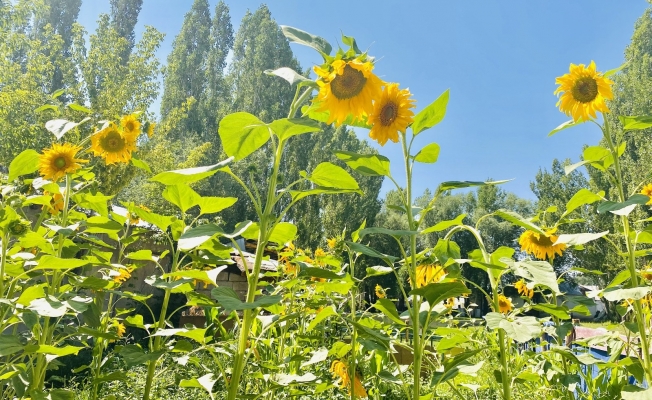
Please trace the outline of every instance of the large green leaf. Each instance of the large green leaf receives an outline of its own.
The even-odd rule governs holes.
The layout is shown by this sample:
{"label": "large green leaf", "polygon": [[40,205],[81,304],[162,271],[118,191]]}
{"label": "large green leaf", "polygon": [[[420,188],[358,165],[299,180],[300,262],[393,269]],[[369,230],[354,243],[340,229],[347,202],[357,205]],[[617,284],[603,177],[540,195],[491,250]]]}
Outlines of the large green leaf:
{"label": "large green leaf", "polygon": [[354,252],[364,254],[368,256],[382,259],[390,263],[394,262],[396,259],[396,257],[384,254],[381,253],[365,245],[358,243],[346,241],[347,246]]}
{"label": "large green leaf", "polygon": [[649,201],[649,197],[645,195],[641,194],[635,194],[625,201],[620,203],[609,201],[602,202],[597,209],[598,213],[611,212],[618,215],[628,215],[636,205],[641,205],[645,204]]}
{"label": "large green leaf", "polygon": [[608,234],[610,231],[603,231],[605,232],[595,233],[565,234],[559,235],[557,241],[552,245],[565,244],[569,246],[574,246],[581,245],[600,238]]}
{"label": "large green leaf", "polygon": [[461,353],[452,358],[445,361],[443,367],[443,371],[439,370],[433,372],[431,380],[433,387],[454,378],[461,373],[464,374],[474,374],[482,365],[482,361],[477,364],[471,364],[467,361],[485,349],[477,349],[475,350],[468,350]]}
{"label": "large green leaf", "polygon": [[623,126],[623,129],[627,131],[632,130],[638,130],[647,129],[652,127],[652,116],[620,116],[620,120]]}
{"label": "large green leaf", "polygon": [[334,306],[329,306],[323,308],[310,323],[307,328],[307,332],[309,332],[313,330],[319,323],[323,321],[329,317],[337,314],[336,310],[335,310]]}
{"label": "large green leaf", "polygon": [[361,190],[357,189],[337,189],[325,187],[315,187],[317,188],[301,191],[290,191],[291,196],[293,201],[298,201],[306,197],[314,195],[320,195],[325,194],[329,195],[336,194],[352,194],[350,193],[362,194]]}
{"label": "large green leaf", "polygon": [[160,230],[165,232],[170,225],[175,221],[174,217],[157,214],[146,210],[140,207],[136,207],[133,203],[129,204],[124,204],[127,208],[131,215],[136,215],[142,220],[159,228]]}
{"label": "large green leaf", "polygon": [[220,121],[219,128],[219,135],[221,139],[224,151],[228,156],[232,156],[237,161],[246,157],[267,143],[270,138],[270,130],[266,124],[250,113],[242,112],[236,112],[225,117]]}
{"label": "large green leaf", "polygon": [[342,151],[334,151],[334,153],[338,158],[344,162],[352,169],[361,175],[372,176],[390,176],[390,162],[388,158],[381,155],[371,154],[363,155],[352,152]]}
{"label": "large green leaf", "polygon": [[184,213],[190,208],[191,208],[198,204],[200,197],[201,196],[188,186],[180,184],[181,185],[172,185],[166,187],[162,194],[163,198],[175,205]]}
{"label": "large green leaf", "polygon": [[198,247],[209,240],[215,235],[223,232],[222,228],[215,224],[211,223],[197,226],[185,232],[179,237],[178,244],[179,250],[188,251]]}
{"label": "large green leaf", "polygon": [[91,118],[87,117],[78,123],[62,119],[57,119],[46,122],[45,128],[53,134],[57,139],[61,139],[67,132],[90,120]]}
{"label": "large green leaf", "polygon": [[609,301],[620,301],[628,299],[638,300],[643,298],[648,295],[652,291],[652,287],[648,286],[642,286],[644,287],[628,288],[624,289],[615,287],[606,289],[602,292],[604,298]]}
{"label": "large green leaf", "polygon": [[336,165],[329,162],[323,162],[318,165],[307,178],[312,182],[321,187],[349,190],[359,190],[358,184],[352,176],[344,169]]}
{"label": "large green leaf", "polygon": [[560,306],[551,304],[542,303],[531,306],[532,309],[544,312],[550,315],[563,320],[567,320],[571,318],[569,314],[568,308],[564,306]]}
{"label": "large green leaf", "polygon": [[35,270],[67,270],[77,268],[88,264],[88,261],[79,259],[66,259],[48,255],[44,255],[38,262],[37,266],[32,269]]}
{"label": "large green leaf", "polygon": [[13,159],[9,166],[9,170],[8,181],[12,181],[18,177],[21,176],[33,173],[38,170],[39,166],[39,153],[31,149],[27,149],[22,152],[17,156]]}
{"label": "large green leaf", "polygon": [[143,364],[148,362],[157,360],[166,350],[160,350],[156,352],[145,353],[142,348],[138,345],[127,345],[121,348],[119,352],[126,364],[127,368],[130,368],[136,365]]}
{"label": "large green leaf", "polygon": [[187,184],[192,183],[213,175],[218,171],[228,166],[232,162],[234,161],[234,157],[230,157],[225,160],[213,165],[190,168],[163,172],[149,179],[151,181],[158,182],[167,185]]}
{"label": "large green leaf", "polygon": [[280,222],[274,227],[268,241],[282,245],[294,239],[297,233],[297,227],[293,224],[289,222]]}
{"label": "large green leaf", "polygon": [[437,189],[436,193],[438,194],[448,190],[461,189],[461,188],[476,187],[481,186],[502,184],[511,181],[509,180],[501,180],[499,181],[488,181],[484,182],[480,181],[452,181],[442,182]]}
{"label": "large green leaf", "polygon": [[299,29],[281,24],[281,29],[286,38],[290,41],[310,47],[316,50],[326,56],[330,54],[332,50],[332,46],[324,39]]}
{"label": "large green leaf", "polygon": [[549,137],[565,129],[576,126],[582,123],[583,122],[581,119],[576,122],[572,120],[568,121],[565,122],[560,125],[551,131],[548,135]]}
{"label": "large green leaf", "polygon": [[291,118],[293,119],[283,118],[285,119],[276,120],[269,124],[269,126],[282,142],[290,137],[306,133],[317,132],[321,130],[319,123],[309,118]]}
{"label": "large green leaf", "polygon": [[588,189],[582,188],[567,202],[566,206],[566,210],[564,214],[567,215],[571,212],[580,207],[584,205],[591,204],[599,200],[603,200],[604,192],[600,192],[599,194],[595,194]]}
{"label": "large green leaf", "polygon": [[279,295],[263,296],[258,297],[254,302],[248,303],[242,301],[238,298],[226,295],[215,294],[215,288],[212,292],[213,297],[219,302],[221,306],[228,310],[236,311],[245,310],[252,310],[261,307],[267,307],[280,303],[283,297]]}
{"label": "large green leaf", "polygon": [[440,152],[440,146],[436,143],[430,143],[423,148],[414,156],[414,160],[418,162],[425,163],[436,163]]}
{"label": "large green leaf", "polygon": [[237,199],[236,197],[217,197],[208,196],[199,198],[198,203],[200,210],[200,215],[216,213],[221,211],[231,206],[236,203]]}
{"label": "large green leaf", "polygon": [[432,307],[441,302],[449,298],[456,297],[466,294],[470,294],[471,292],[461,281],[454,281],[452,282],[432,283],[420,288],[412,290],[409,294],[411,295],[415,294],[424,297]]}
{"label": "large green leaf", "polygon": [[380,311],[391,320],[397,324],[401,325],[401,326],[405,325],[405,321],[401,320],[395,305],[393,302],[387,299],[382,298],[377,300],[373,307]]}
{"label": "large green leaf", "polygon": [[501,209],[494,212],[495,215],[507,221],[531,231],[544,235],[547,235],[542,229],[517,213],[510,211]]}
{"label": "large green leaf", "polygon": [[19,337],[17,336],[2,334],[4,335],[0,335],[0,357],[5,357],[23,350],[24,346],[23,346]]}
{"label": "large green leaf", "polygon": [[317,83],[301,75],[292,69],[287,67],[283,67],[273,70],[265,70],[264,73],[268,75],[272,75],[280,77],[284,79],[292,85],[297,83],[317,87]]}
{"label": "large green leaf", "polygon": [[186,379],[181,379],[179,383],[179,388],[198,388],[202,389],[208,393],[213,400],[214,398],[212,393],[212,389],[217,379],[213,379],[213,373],[208,373],[198,378]]}
{"label": "large green leaf", "polygon": [[412,129],[415,136],[421,132],[434,126],[441,122],[445,116],[449,99],[449,90],[446,90],[443,94],[438,97],[435,101],[422,110],[414,117],[414,121],[412,125]]}
{"label": "large green leaf", "polygon": [[427,228],[420,232],[422,234],[426,234],[434,232],[439,232],[447,229],[453,226],[463,225],[463,221],[467,214],[459,214],[456,218],[452,220],[442,221],[431,227]]}
{"label": "large green leaf", "polygon": [[557,294],[561,294],[557,281],[557,277],[553,267],[548,262],[544,261],[524,260],[526,261],[514,261],[503,258],[501,260],[510,266],[515,275],[525,278],[533,282],[537,285],[545,286],[552,290]]}

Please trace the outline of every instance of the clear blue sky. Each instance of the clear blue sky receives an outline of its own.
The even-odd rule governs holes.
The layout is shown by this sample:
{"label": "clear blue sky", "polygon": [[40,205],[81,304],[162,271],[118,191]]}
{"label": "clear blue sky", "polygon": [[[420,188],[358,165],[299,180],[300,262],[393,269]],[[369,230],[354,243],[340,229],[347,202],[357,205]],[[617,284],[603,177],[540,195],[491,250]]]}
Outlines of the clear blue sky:
{"label": "clear blue sky", "polygon": [[[440,181],[454,180],[515,179],[502,187],[522,197],[535,199],[529,186],[539,168],[550,169],[553,158],[578,160],[583,144],[596,144],[600,136],[594,125],[580,126],[547,138],[549,131],[568,119],[556,109],[555,78],[567,72],[569,63],[587,64],[593,59],[601,71],[618,67],[623,61],[623,53],[631,37],[635,22],[649,5],[643,0],[555,0],[534,2],[521,0],[461,1],[370,1],[338,0],[319,2],[288,0],[271,0],[266,3],[278,24],[294,26],[325,38],[336,47],[341,32],[356,38],[359,46],[378,59],[375,72],[386,81],[398,82],[412,91],[420,110],[447,89],[451,92],[447,116],[441,124],[419,136],[416,148],[434,141],[442,147],[438,164],[421,165],[415,169],[415,192],[420,193],[426,188],[435,188]],[[144,0],[138,26],[150,25],[167,34],[159,55],[164,63],[192,0]],[[99,13],[109,11],[109,0],[84,0],[79,21],[91,32]],[[261,2],[249,0],[227,0],[235,29],[246,11],[257,9]],[[390,158],[394,175],[403,181],[402,157],[399,146],[390,142],[379,151]],[[291,45],[303,68],[311,67],[322,60],[313,50],[296,45]],[[359,130],[360,138],[368,133]],[[212,8],[218,0],[210,0]]]}

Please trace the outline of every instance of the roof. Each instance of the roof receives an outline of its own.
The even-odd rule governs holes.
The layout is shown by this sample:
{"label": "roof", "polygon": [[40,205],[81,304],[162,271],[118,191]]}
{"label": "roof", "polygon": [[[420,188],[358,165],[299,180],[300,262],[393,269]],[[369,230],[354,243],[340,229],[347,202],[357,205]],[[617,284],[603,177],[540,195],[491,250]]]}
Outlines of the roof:
{"label": "roof", "polygon": [[[239,252],[234,249],[231,253],[231,258],[235,261],[236,265],[240,270],[241,272],[245,272],[245,263],[250,271],[254,270],[253,269],[255,260],[255,255],[244,251],[242,253],[244,256],[244,262]],[[274,260],[266,260],[262,260],[261,269],[263,271],[269,271],[276,272],[278,268],[278,262]]]}

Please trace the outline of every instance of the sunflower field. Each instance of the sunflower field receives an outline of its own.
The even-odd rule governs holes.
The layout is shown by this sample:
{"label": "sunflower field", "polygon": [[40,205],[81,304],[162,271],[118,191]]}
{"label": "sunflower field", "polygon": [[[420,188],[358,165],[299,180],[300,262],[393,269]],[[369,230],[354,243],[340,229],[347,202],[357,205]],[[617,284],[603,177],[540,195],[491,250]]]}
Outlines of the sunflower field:
{"label": "sunflower field", "polygon": [[[65,114],[52,103],[45,106],[58,114],[42,124],[53,143],[21,151],[0,172],[0,400],[27,399],[396,399],[611,399],[642,400],[652,398],[652,268],[646,260],[652,241],[652,218],[638,218],[636,211],[652,204],[652,180],[641,181],[632,189],[623,178],[632,165],[622,162],[629,135],[652,127],[652,115],[612,115],[614,77],[624,67],[603,71],[592,62],[576,65],[556,78],[557,107],[570,119],[550,132],[550,136],[586,123],[602,134],[600,142],[583,149],[583,161],[566,167],[566,175],[581,167],[601,171],[610,188],[599,192],[581,188],[565,204],[531,216],[500,208],[485,215],[518,229],[517,246],[490,246],[480,221],[470,225],[465,214],[429,222],[438,203],[456,189],[495,187],[507,181],[443,181],[426,203],[416,203],[414,167],[437,163],[441,148],[435,141],[417,149],[415,138],[437,128],[447,114],[449,90],[420,104],[402,84],[374,74],[375,57],[359,48],[355,38],[343,35],[337,49],[323,38],[291,26],[280,27],[284,40],[310,48],[320,60],[309,75],[288,67],[262,71],[294,94],[279,118],[269,120],[241,110],[220,117],[216,129],[223,151],[202,166],[177,166],[157,174],[138,154],[161,129],[144,109],[107,117],[69,99],[76,114]],[[362,224],[326,238],[320,248],[295,246],[302,229],[292,211],[316,199],[361,195],[360,181],[369,177],[384,179],[396,188],[396,210],[405,229]],[[402,152],[401,176],[392,175],[389,156],[372,152],[333,150],[336,161],[324,161],[300,171],[293,182],[282,173],[294,141],[307,134],[319,135],[327,127],[354,126],[385,149],[394,146]],[[572,296],[563,284],[575,274],[601,274],[584,268],[555,270],[554,260],[598,242],[617,260],[619,270],[606,286]],[[103,179],[129,169],[145,174],[171,212],[158,212],[135,200],[104,192]],[[227,226],[218,218],[222,212],[238,205],[239,197],[203,195],[200,188],[212,179],[228,180],[251,207],[255,218]],[[597,302],[609,303],[620,328],[581,338],[575,316],[588,314]],[[587,226],[582,212],[591,212],[614,225],[611,231]],[[383,237],[399,249],[397,255],[372,244],[375,237]],[[271,157],[263,170],[252,161],[262,150]],[[435,244],[424,246],[424,235],[439,234]],[[387,287],[378,277],[389,277],[395,285]],[[472,244],[471,251],[462,251],[461,240]],[[470,297],[486,303],[486,313]],[[468,269],[482,278],[469,279]]]}

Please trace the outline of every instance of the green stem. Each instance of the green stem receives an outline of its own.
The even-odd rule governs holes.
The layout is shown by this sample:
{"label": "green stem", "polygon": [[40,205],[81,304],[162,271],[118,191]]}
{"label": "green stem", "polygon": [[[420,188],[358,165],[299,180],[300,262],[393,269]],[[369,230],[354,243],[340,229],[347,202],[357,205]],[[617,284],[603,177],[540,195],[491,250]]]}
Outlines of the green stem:
{"label": "green stem", "polygon": [[[158,359],[149,361],[145,387],[142,400],[149,400],[157,364]],[[167,311],[171,294],[171,289],[165,289],[164,297],[161,310],[156,328],[157,331],[165,327],[167,316]],[[172,245],[173,258],[170,273],[176,272],[179,260],[179,252],[174,249]],[[160,350],[163,340],[163,336],[155,336],[153,347],[149,350],[156,352]]]}
{"label": "green stem", "polygon": [[0,296],[5,296],[5,283],[4,285],[5,277],[5,273],[6,259],[8,250],[9,234],[5,233],[0,239],[1,240],[0,261]]}
{"label": "green stem", "polygon": [[[645,321],[645,318],[642,307],[642,301],[639,299],[634,302],[635,314],[641,340],[641,349],[643,357],[644,367],[645,372],[648,382],[652,382],[652,367],[650,359],[650,352],[649,343]],[[614,167],[616,174],[618,194],[621,202],[626,200],[623,184],[623,177],[618,155],[618,151],[614,143],[612,138],[609,124],[605,114],[603,114],[604,124],[603,135],[609,147],[614,163]],[[634,246],[631,240],[631,228],[629,223],[628,216],[624,215],[621,218],[625,240],[627,253],[627,266],[630,273],[631,285],[634,288],[639,286],[638,276],[636,272],[635,251]]]}
{"label": "green stem", "polygon": [[[254,302],[256,294],[259,276],[264,255],[264,250],[267,244],[273,225],[274,217],[273,212],[275,204],[275,195],[280,164],[281,157],[285,141],[281,141],[276,149],[272,173],[269,184],[267,196],[267,200],[264,206],[264,212],[260,216],[259,233],[253,271],[248,277],[248,288],[246,302],[250,303]],[[242,326],[240,328],[237,352],[234,361],[231,378],[228,389],[228,400],[235,400],[237,396],[241,377],[243,372],[246,359],[247,341],[251,327],[256,315],[255,310],[243,310]]]}
{"label": "green stem", "polygon": [[[355,387],[357,356],[357,330],[355,325],[353,325],[351,344],[351,360],[349,363],[349,368],[350,386],[349,388],[351,400],[356,400]],[[351,320],[356,323],[356,291],[357,285],[352,287],[350,299]],[[355,279],[355,260],[353,259],[352,252],[349,250],[349,261],[351,277]]]}

